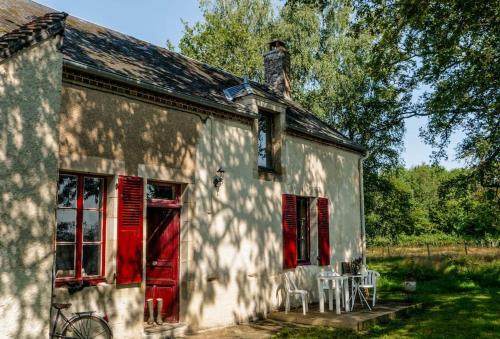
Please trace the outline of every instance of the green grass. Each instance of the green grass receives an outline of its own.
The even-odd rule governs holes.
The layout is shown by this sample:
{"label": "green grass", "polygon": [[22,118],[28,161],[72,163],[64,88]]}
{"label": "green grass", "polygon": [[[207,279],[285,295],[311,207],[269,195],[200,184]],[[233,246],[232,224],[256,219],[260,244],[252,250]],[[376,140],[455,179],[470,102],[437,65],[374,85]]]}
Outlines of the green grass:
{"label": "green grass", "polygon": [[274,338],[427,338],[500,338],[500,259],[498,255],[484,257],[445,256],[428,258],[382,258],[369,260],[368,265],[382,274],[379,282],[380,300],[400,301],[407,299],[400,286],[410,271],[417,279],[417,293],[411,298],[416,302],[424,302],[424,308],[405,317],[394,320],[383,325],[377,325],[362,333],[323,327],[297,328],[284,327]]}

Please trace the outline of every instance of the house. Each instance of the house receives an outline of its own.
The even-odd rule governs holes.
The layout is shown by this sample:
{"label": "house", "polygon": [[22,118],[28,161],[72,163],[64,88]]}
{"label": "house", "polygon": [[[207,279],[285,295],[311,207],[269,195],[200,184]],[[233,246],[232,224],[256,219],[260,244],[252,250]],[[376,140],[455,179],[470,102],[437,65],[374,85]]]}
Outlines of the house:
{"label": "house", "polygon": [[[166,324],[182,324],[189,330],[223,326],[260,317],[283,305],[282,273],[290,269],[301,286],[317,297],[315,274],[329,265],[339,269],[339,264],[364,255],[362,163],[366,151],[293,101],[290,94],[290,57],[283,42],[273,40],[264,56],[266,84],[251,82],[195,60],[27,0],[0,1],[0,316],[2,337],[36,338],[48,335],[51,299],[72,303],[71,311],[94,310],[107,316],[116,338],[146,337],[147,299],[162,300],[161,314]],[[84,281],[91,285],[71,295],[68,288]]]}

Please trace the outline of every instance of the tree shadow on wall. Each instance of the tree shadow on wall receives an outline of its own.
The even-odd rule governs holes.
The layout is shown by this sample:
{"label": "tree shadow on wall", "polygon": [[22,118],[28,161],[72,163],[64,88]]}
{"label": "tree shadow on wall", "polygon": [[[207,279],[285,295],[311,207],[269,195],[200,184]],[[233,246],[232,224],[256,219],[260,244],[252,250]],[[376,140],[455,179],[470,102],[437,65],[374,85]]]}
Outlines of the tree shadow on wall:
{"label": "tree shadow on wall", "polygon": [[[337,153],[316,156],[317,149],[298,142],[299,154],[303,155],[303,159],[288,167],[290,171],[283,182],[264,181],[255,178],[253,171],[257,150],[253,150],[252,128],[235,123],[215,121],[213,128],[215,135],[210,138],[203,160],[199,149],[198,164],[209,173],[207,180],[197,180],[197,190],[195,197],[197,220],[190,223],[189,236],[192,259],[188,263],[188,274],[182,278],[190,287],[188,305],[187,322],[194,330],[208,320],[216,324],[231,320],[236,323],[247,321],[253,317],[267,314],[282,303],[282,235],[281,194],[285,192],[308,196],[317,196],[313,188],[328,183],[336,183],[336,195],[331,198],[335,223],[331,224],[334,241],[332,245],[334,260],[351,260],[351,256],[359,253],[361,239],[352,239],[355,232],[349,231],[353,226],[360,227],[354,219],[359,218],[359,199],[357,179],[357,160],[349,161]],[[293,271],[299,285],[309,290],[312,295],[317,295],[317,288],[311,277],[315,270],[307,267],[299,267]],[[226,169],[223,185],[217,194],[213,187],[211,177],[219,165]],[[224,295],[227,301],[217,300]],[[352,173],[344,178],[341,173]]]}
{"label": "tree shadow on wall", "polygon": [[[94,89],[65,84],[62,93],[60,114],[54,97],[58,93],[62,66],[59,59],[57,73],[53,69],[55,61],[40,55],[29,62],[10,60],[25,71],[2,77],[0,91],[8,104],[1,103],[0,178],[2,184],[1,209],[1,254],[0,307],[1,316],[15,323],[13,336],[27,338],[39,336],[29,334],[30,328],[38,321],[47,327],[50,299],[47,290],[51,283],[52,245],[55,224],[54,213],[57,172],[62,163],[69,169],[82,169],[91,161],[96,174],[118,174],[137,175],[139,166],[144,164],[175,169],[192,193],[184,208],[190,209],[187,223],[182,222],[182,227],[187,227],[186,238],[181,239],[188,248],[180,278],[182,317],[194,330],[210,320],[213,324],[246,321],[250,315],[267,314],[279,301],[275,293],[281,286],[282,259],[281,193],[301,194],[300,184],[307,178],[309,188],[325,182],[339,182],[338,192],[351,192],[356,180],[353,175],[344,180],[320,165],[311,167],[311,163],[334,164],[341,172],[345,164],[341,159],[328,156],[314,160],[314,150],[304,146],[302,154],[312,154],[298,162],[282,182],[257,180],[253,171],[256,160],[251,126],[212,118],[203,123],[199,116],[157,106],[123,96],[113,95]],[[233,80],[222,72],[211,77],[203,66],[177,59],[167,68],[157,57],[163,50],[144,50],[141,42],[131,49],[128,37],[107,32],[84,33],[69,28],[64,51],[66,58],[87,63],[99,69],[113,62],[122,75],[147,79],[179,92],[203,96],[215,93],[222,96],[222,89],[234,85]],[[126,304],[120,299],[127,287],[115,289],[110,281],[110,288],[92,287],[73,297],[82,309],[95,309],[110,316],[111,324],[120,322],[126,328],[134,327],[143,317],[143,292],[131,296]],[[334,207],[331,213],[343,218],[356,208],[356,193],[331,197]],[[338,230],[333,229],[335,241],[333,250],[345,243],[350,245],[335,257],[348,256],[358,246],[345,231],[346,226],[338,224]],[[219,166],[226,168],[225,181],[218,194],[213,187],[212,177]],[[90,58],[89,52],[100,54],[100,58]],[[299,270],[299,278],[305,280],[305,273]]]}
{"label": "tree shadow on wall", "polygon": [[51,271],[53,259],[52,244],[55,220],[54,208],[57,177],[57,158],[58,112],[59,108],[62,61],[55,49],[57,37],[28,49],[0,62],[0,185],[1,189],[0,202],[0,317],[3,321],[2,333],[10,337],[23,338],[37,338],[44,332],[48,333],[51,287]]}

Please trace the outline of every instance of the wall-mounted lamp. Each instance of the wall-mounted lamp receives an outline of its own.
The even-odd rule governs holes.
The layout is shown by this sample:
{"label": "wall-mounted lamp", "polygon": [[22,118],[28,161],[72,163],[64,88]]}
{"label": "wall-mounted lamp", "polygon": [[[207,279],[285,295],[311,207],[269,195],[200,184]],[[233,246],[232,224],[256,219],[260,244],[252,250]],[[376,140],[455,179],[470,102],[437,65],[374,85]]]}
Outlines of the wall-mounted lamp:
{"label": "wall-mounted lamp", "polygon": [[219,167],[218,171],[217,169],[217,173],[214,177],[213,181],[214,187],[218,190],[222,184],[223,182],[223,176],[225,172],[225,170],[221,167]]}

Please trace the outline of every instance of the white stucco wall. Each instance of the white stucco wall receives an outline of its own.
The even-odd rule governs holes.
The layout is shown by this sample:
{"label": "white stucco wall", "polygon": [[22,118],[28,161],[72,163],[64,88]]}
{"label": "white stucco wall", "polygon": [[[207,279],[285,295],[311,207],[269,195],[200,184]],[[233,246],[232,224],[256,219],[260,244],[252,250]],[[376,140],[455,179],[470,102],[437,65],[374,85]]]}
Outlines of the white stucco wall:
{"label": "white stucco wall", "polygon": [[286,143],[286,162],[287,170],[285,191],[299,195],[315,197],[325,197],[329,198],[330,235],[331,262],[340,270],[338,263],[362,256],[359,179],[358,163],[360,155],[322,144],[294,137],[288,136]]}
{"label": "white stucco wall", "polygon": [[[140,338],[144,336],[144,310],[145,280],[140,284],[117,286],[115,282],[116,265],[118,197],[117,183],[119,175],[141,176],[146,184],[147,180],[168,181],[182,184],[183,190],[182,196],[180,254],[180,271],[182,276],[187,256],[186,237],[191,213],[192,197],[190,193],[193,180],[195,152],[191,151],[197,141],[196,132],[198,128],[199,118],[174,109],[169,109],[97,90],[64,83],[62,94],[59,166],[60,170],[101,175],[107,177],[106,240],[105,281],[95,286],[90,286],[70,296],[65,286],[56,288],[55,293],[57,302],[72,302],[71,311],[94,311],[98,314],[107,316],[115,338]],[[145,264],[146,210],[144,207],[143,258]],[[181,321],[184,310],[182,298],[180,304]]]}
{"label": "white stucco wall", "polygon": [[[190,249],[188,265],[189,294],[186,318],[186,322],[194,328],[221,326],[250,319],[258,314],[264,314],[282,303],[282,218],[281,195],[285,193],[313,197],[328,197],[330,201],[330,239],[332,263],[338,270],[339,263],[361,256],[360,210],[358,164],[359,155],[295,137],[286,136],[282,158],[285,174],[282,182],[258,180],[252,171],[256,157],[254,149],[254,138],[251,127],[232,122],[214,119],[207,122],[198,146],[195,192],[196,207],[194,221],[189,229]],[[317,298],[317,289],[314,276],[320,269],[316,264],[317,238],[315,214],[312,210],[311,231],[311,266],[300,266],[294,270],[300,286],[309,290]],[[217,193],[213,187],[212,180],[218,167],[225,168],[224,183]]]}
{"label": "white stucco wall", "polygon": [[[284,175],[281,181],[260,180],[255,172],[256,164],[255,136],[251,126],[233,121],[210,118],[204,123],[196,116],[130,99],[72,85],[64,86],[62,111],[64,124],[61,128],[62,149],[59,166],[63,170],[88,172],[108,176],[106,267],[107,282],[69,296],[65,288],[57,288],[57,301],[69,301],[73,303],[72,310],[95,310],[99,313],[108,315],[115,337],[136,338],[143,335],[143,309],[145,285],[116,287],[114,282],[116,243],[116,175],[138,175],[144,178],[182,183],[183,190],[182,199],[180,253],[180,321],[188,325],[192,330],[227,325],[251,319],[258,315],[263,315],[282,304],[282,194],[287,193],[312,197],[311,239],[311,265],[294,268],[299,285],[312,293],[313,299],[318,296],[314,276],[321,269],[316,265],[317,241],[314,198],[320,196],[330,198],[330,243],[333,264],[361,256],[358,161],[359,155],[295,137],[285,136],[280,153]],[[184,115],[189,117],[185,123],[197,123],[193,131],[175,135],[175,142],[171,142],[172,134],[164,130],[164,125],[173,122],[180,124],[179,119]],[[175,163],[183,163],[173,155],[158,151],[156,144],[166,136],[165,142],[178,146],[189,161],[175,168]],[[148,119],[159,123],[127,127],[126,139],[119,138],[124,132],[124,117],[128,114],[142,117],[148,113]],[[225,168],[224,183],[217,192],[213,186],[213,178],[219,166]],[[143,147],[130,160],[123,153],[133,151],[123,145],[125,140],[129,146],[141,142]],[[94,117],[90,124],[83,120],[88,116]],[[101,135],[111,139],[103,143]],[[147,158],[141,154],[153,154]]]}
{"label": "white stucco wall", "polygon": [[59,37],[56,37],[26,49],[0,62],[0,322],[1,326],[0,338],[37,338],[48,337],[51,290],[51,271],[53,259],[53,235],[55,222],[54,213],[57,182],[58,160],[58,131],[62,68],[62,57],[57,47]]}

